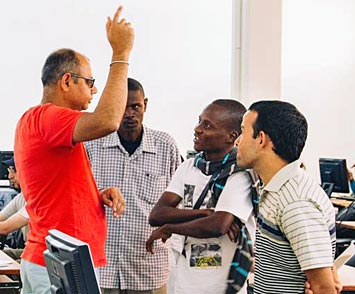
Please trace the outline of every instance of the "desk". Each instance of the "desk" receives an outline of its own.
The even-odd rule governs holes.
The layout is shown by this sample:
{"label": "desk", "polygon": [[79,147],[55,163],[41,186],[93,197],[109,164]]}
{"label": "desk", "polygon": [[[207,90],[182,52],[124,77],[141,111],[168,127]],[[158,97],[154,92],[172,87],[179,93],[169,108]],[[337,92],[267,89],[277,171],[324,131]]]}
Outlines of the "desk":
{"label": "desk", "polygon": [[4,267],[0,267],[0,275],[3,274],[15,274],[19,275],[20,273],[20,264],[7,255],[2,251],[0,249],[0,262],[3,261],[9,262],[9,264],[8,265]]}
{"label": "desk", "polygon": [[343,290],[341,291],[355,291],[355,278],[354,280],[355,274],[355,268],[350,266],[344,265],[338,269],[338,272],[339,278],[343,286]]}
{"label": "desk", "polygon": [[344,200],[345,199],[330,198],[331,201],[334,206],[346,207],[350,206],[353,202],[354,201]]}
{"label": "desk", "polygon": [[355,230],[355,221],[336,221],[336,224],[341,227]]}

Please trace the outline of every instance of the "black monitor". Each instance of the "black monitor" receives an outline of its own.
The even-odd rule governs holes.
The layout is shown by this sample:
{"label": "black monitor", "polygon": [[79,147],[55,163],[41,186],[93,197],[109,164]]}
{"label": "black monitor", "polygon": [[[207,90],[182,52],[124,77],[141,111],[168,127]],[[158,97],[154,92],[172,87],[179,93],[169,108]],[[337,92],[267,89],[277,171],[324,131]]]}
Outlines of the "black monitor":
{"label": "black monitor", "polygon": [[12,152],[14,151],[0,151],[0,180],[6,180],[8,179],[8,175],[7,166],[2,163],[2,161],[7,160],[12,158],[14,153]]}
{"label": "black monitor", "polygon": [[101,293],[97,281],[94,269],[90,250],[88,244],[57,230],[49,230],[49,234],[46,238],[46,244],[48,249],[44,251],[44,257],[51,285],[51,293],[64,294],[84,293],[89,294],[96,294]]}
{"label": "black monitor", "polygon": [[345,193],[349,193],[349,186],[347,174],[347,167],[345,159],[325,158],[319,158],[319,165],[320,169],[321,183],[323,188],[327,193],[329,197],[332,192]]}

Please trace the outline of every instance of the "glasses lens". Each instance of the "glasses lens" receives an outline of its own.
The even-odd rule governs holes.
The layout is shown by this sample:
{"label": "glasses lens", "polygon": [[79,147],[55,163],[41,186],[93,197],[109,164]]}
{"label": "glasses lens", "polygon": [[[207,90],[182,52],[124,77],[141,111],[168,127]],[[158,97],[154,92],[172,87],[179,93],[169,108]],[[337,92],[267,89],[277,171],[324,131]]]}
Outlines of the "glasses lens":
{"label": "glasses lens", "polygon": [[87,84],[89,87],[90,88],[92,88],[94,85],[95,79],[91,79],[87,78],[86,80]]}
{"label": "glasses lens", "polygon": [[94,85],[95,79],[93,78],[89,78],[85,77],[72,73],[71,72],[72,77],[77,78],[84,79],[89,88],[92,88]]}

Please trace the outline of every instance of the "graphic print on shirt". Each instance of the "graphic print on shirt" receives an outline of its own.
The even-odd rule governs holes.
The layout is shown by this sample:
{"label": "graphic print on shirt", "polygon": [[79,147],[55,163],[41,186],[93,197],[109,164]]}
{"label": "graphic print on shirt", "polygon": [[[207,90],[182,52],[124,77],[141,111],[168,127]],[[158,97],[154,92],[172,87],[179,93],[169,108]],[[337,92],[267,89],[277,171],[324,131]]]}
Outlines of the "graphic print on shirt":
{"label": "graphic print on shirt", "polygon": [[[184,208],[193,208],[194,203],[194,199],[193,198],[195,189],[195,185],[185,184],[184,185]],[[200,208],[214,208],[216,205],[215,201],[213,201],[211,195],[211,191],[208,191],[202,203]],[[200,195],[196,195],[195,198],[196,196],[195,202],[196,202]]]}
{"label": "graphic print on shirt", "polygon": [[198,244],[191,244],[190,267],[204,269],[220,267],[222,264],[222,246],[218,243],[202,243]]}
{"label": "graphic print on shirt", "polygon": [[184,207],[187,208],[192,208],[193,206],[193,196],[195,188],[195,185],[184,184]]}

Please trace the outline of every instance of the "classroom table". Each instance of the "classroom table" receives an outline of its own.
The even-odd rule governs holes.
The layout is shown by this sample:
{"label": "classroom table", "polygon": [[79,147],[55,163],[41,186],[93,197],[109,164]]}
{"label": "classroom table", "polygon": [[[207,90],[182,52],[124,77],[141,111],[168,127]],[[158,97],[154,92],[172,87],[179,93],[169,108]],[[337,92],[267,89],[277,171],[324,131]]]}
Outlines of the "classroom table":
{"label": "classroom table", "polygon": [[19,275],[20,273],[20,264],[4,253],[4,252],[0,250],[0,275],[14,274]]}

